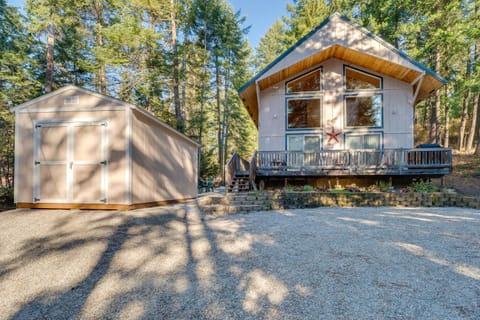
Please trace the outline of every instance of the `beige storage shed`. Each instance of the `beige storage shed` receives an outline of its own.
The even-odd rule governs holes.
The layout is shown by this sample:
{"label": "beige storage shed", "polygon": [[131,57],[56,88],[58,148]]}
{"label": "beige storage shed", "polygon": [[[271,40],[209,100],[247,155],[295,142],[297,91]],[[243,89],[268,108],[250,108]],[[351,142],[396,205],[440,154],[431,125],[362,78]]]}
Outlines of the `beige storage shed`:
{"label": "beige storage shed", "polygon": [[74,208],[97,209],[129,209],[175,202],[193,198],[197,196],[198,158],[198,144],[140,108],[116,99],[74,86],[67,86],[13,108],[15,115],[15,169],[14,200],[18,208]]}

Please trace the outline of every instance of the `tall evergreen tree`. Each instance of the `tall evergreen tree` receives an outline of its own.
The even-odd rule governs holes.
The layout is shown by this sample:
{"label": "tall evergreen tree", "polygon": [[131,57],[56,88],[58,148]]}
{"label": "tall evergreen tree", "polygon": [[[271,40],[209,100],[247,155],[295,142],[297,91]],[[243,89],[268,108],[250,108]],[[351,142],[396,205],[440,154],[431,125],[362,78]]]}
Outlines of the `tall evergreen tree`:
{"label": "tall evergreen tree", "polygon": [[257,68],[260,70],[276,59],[281,53],[287,49],[285,42],[284,25],[281,20],[277,19],[264,36],[260,40],[259,44],[256,50],[257,52]]}
{"label": "tall evergreen tree", "polygon": [[9,108],[26,101],[38,95],[41,89],[41,82],[37,80],[43,74],[39,71],[36,51],[39,51],[39,43],[25,29],[26,20],[14,7],[7,5],[5,0],[0,0],[0,50],[0,134],[2,138],[0,140],[0,187],[12,188],[13,184],[14,135],[14,115],[10,112]]}

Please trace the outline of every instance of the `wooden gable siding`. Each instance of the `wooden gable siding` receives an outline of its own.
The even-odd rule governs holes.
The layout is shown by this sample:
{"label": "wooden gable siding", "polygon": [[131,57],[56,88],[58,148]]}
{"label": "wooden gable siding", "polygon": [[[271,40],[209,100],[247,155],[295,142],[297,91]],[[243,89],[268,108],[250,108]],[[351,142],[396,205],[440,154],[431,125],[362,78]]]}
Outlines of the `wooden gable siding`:
{"label": "wooden gable siding", "polygon": [[[259,80],[259,88],[263,90],[285,79],[291,78],[310,68],[323,62],[331,58],[337,58],[344,61],[375,72],[403,81],[407,83],[411,83],[420,76],[422,72],[411,69],[371,55],[338,45],[334,45],[326,49],[310,56],[290,66]],[[426,75],[423,85],[417,100],[422,100],[432,91],[439,88],[442,85],[430,75]]]}

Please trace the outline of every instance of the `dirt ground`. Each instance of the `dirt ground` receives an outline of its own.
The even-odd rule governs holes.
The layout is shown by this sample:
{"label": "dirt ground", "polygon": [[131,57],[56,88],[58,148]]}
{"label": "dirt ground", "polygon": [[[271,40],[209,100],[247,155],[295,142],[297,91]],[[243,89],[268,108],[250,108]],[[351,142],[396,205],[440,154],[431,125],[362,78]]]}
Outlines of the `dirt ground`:
{"label": "dirt ground", "polygon": [[303,319],[480,319],[480,211],[461,208],[324,208],[259,212],[207,219],[192,202],[179,205],[120,212],[69,210],[14,210],[1,213],[0,246],[0,319]]}
{"label": "dirt ground", "polygon": [[[465,195],[474,196],[480,196],[480,156],[455,154],[453,157],[454,162],[453,173],[445,177],[445,186],[449,188],[454,188],[458,192]],[[437,185],[441,184],[440,179],[434,179],[434,183]]]}

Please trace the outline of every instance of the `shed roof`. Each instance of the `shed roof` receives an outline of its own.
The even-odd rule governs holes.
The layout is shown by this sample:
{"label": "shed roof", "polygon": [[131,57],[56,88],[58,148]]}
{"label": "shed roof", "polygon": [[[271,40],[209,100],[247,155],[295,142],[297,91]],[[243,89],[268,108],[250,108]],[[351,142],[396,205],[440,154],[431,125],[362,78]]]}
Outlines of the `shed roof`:
{"label": "shed roof", "polygon": [[[83,88],[72,85],[68,85],[50,93],[43,95],[11,108],[10,111],[17,113],[30,112],[29,107],[43,101],[45,101],[57,96],[65,93],[68,91],[73,90],[79,93],[90,95],[111,103],[111,106],[107,107],[114,110],[120,107],[122,109],[130,109],[141,113],[151,120],[152,120],[155,125],[162,127],[170,131],[179,137],[194,145],[199,146],[199,143],[173,128],[144,109],[118,99]],[[84,107],[79,111],[86,111]],[[104,107],[100,107],[97,109],[105,109]],[[39,112],[41,110],[35,110],[35,112]],[[95,108],[95,105],[90,107]],[[77,109],[72,108],[73,111]],[[56,110],[61,111],[57,108]]]}
{"label": "shed roof", "polygon": [[334,13],[282,54],[245,84],[238,91],[243,102],[254,122],[258,126],[258,109],[257,90],[263,90],[274,84],[292,77],[321,63],[331,58],[336,58],[411,84],[424,75],[415,103],[425,98],[432,92],[441,87],[447,81],[436,73],[364,28],[337,13]]}

